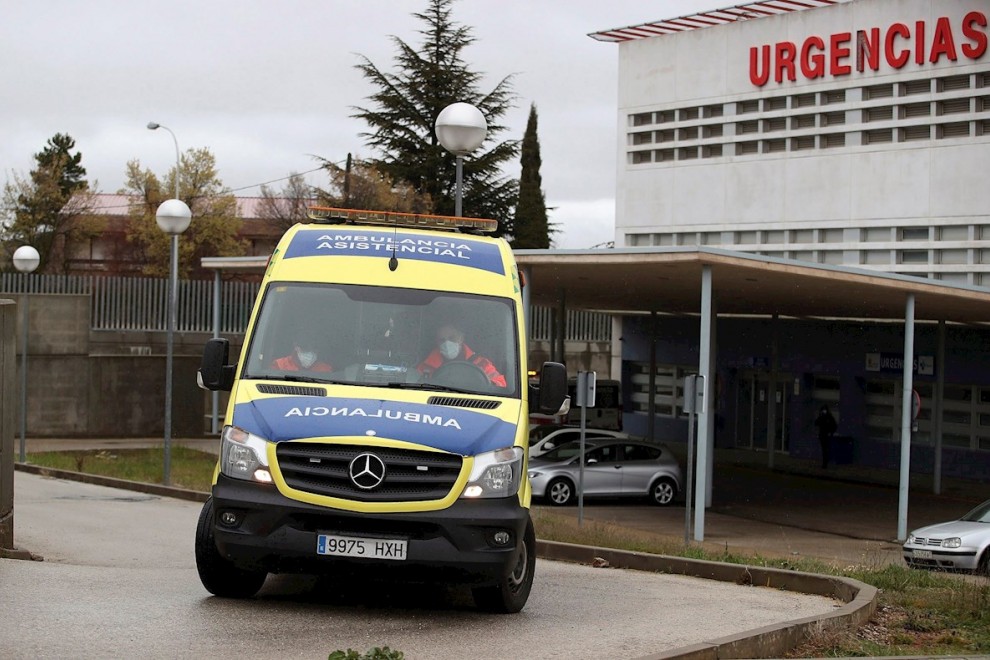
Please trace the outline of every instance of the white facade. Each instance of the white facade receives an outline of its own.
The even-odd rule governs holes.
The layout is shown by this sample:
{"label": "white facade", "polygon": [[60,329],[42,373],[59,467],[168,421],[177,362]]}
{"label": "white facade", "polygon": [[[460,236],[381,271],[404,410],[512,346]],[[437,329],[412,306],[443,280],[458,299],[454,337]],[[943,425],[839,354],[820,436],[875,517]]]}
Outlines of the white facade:
{"label": "white facade", "polygon": [[619,43],[619,141],[615,246],[707,245],[823,263],[851,265],[990,288],[990,0],[855,0],[840,4],[627,41]]}

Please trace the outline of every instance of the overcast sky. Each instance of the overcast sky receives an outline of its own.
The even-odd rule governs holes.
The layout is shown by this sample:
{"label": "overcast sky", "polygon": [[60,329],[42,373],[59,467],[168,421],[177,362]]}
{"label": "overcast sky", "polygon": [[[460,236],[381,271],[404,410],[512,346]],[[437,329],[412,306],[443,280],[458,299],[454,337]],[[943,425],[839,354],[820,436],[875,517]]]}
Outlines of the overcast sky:
{"label": "overcast sky", "polygon": [[[358,135],[368,127],[350,115],[374,90],[355,68],[360,53],[384,70],[395,71],[393,35],[418,48],[422,23],[411,15],[426,10],[428,0],[174,0],[170,2],[88,0],[0,0],[0,163],[5,181],[34,167],[33,157],[57,131],[73,136],[90,180],[102,192],[115,193],[122,185],[126,162],[134,158],[163,177],[176,161],[170,134],[145,128],[152,119],[174,130],[181,151],[206,147],[216,156],[221,181],[240,196],[258,195],[258,185],[316,168],[315,155],[342,162],[349,151],[358,157],[374,156]],[[617,45],[593,40],[586,34],[738,4],[705,0],[459,0],[453,4],[453,21],[471,27],[476,41],[462,53],[468,67],[487,76],[479,88],[487,92],[503,77],[513,73],[518,106],[503,120],[509,128],[502,139],[522,139],[531,102],[537,104],[544,190],[552,221],[560,224],[555,247],[586,248],[612,239],[615,213]],[[505,171],[508,176],[519,177],[517,161]],[[316,172],[306,177],[313,184],[326,185]]]}

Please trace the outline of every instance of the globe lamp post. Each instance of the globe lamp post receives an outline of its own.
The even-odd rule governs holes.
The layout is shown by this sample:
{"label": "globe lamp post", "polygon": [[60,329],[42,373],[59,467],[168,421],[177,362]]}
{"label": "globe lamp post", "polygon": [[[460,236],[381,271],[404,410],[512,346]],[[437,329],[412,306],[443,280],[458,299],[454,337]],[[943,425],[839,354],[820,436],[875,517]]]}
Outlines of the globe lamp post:
{"label": "globe lamp post", "polygon": [[[29,296],[25,286],[22,326],[22,337],[20,400],[20,412],[19,429],[20,433],[19,456],[20,463],[26,462],[26,417],[27,371],[28,338],[29,332]],[[37,250],[31,246],[25,245],[16,249],[13,255],[13,263],[17,271],[27,274],[36,270],[40,263],[40,256]]]}
{"label": "globe lamp post", "polygon": [[478,149],[483,143],[487,134],[487,123],[483,114],[477,107],[462,101],[447,106],[439,114],[435,123],[435,133],[442,146],[456,157],[456,173],[455,216],[462,216],[462,195],[463,157]]}

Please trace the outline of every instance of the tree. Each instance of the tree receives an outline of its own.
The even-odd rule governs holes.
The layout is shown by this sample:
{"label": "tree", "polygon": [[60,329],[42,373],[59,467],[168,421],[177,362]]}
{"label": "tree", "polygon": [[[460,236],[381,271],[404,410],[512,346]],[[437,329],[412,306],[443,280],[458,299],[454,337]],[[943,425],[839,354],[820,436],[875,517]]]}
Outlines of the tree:
{"label": "tree", "polygon": [[369,99],[371,108],[356,107],[354,117],[365,120],[371,129],[361,135],[381,156],[372,162],[381,173],[393,181],[408,183],[417,194],[432,200],[431,213],[452,215],[455,208],[455,158],[444,150],[435,136],[434,123],[441,110],[451,103],[463,101],[480,108],[488,123],[486,144],[463,161],[463,208],[469,216],[494,218],[500,222],[500,233],[511,233],[512,212],[519,184],[501,175],[502,165],[518,155],[518,141],[495,141],[506,128],[498,122],[515,100],[510,76],[504,77],[489,93],[481,93],[477,87],[482,75],[467,68],[461,56],[462,51],[474,41],[470,28],[452,22],[450,6],[454,0],[429,0],[427,11],[412,15],[426,25],[419,33],[424,37],[420,49],[416,50],[397,37],[391,37],[399,51],[394,60],[396,72],[384,72],[363,55],[357,67],[377,90]]}
{"label": "tree", "polygon": [[383,210],[412,213],[433,213],[431,200],[428,195],[420,194],[408,183],[395,181],[372,162],[353,158],[349,153],[344,169],[335,163],[321,159],[330,179],[329,189],[319,189],[317,195],[320,205],[344,208]]}
{"label": "tree", "polygon": [[537,133],[538,116],[535,104],[532,104],[521,148],[521,176],[519,186],[519,196],[515,211],[512,246],[516,248],[549,248],[551,229],[549,224],[545,198],[542,188],[540,148]]}
{"label": "tree", "polygon": [[27,244],[36,248],[41,256],[41,272],[61,274],[67,271],[68,256],[74,244],[98,235],[102,229],[101,220],[92,215],[93,204],[80,151],[72,154],[76,142],[67,134],[56,133],[47,143],[45,148],[34,156],[36,165],[27,178],[15,173],[12,180],[5,184],[3,194],[2,240],[6,251],[11,253],[20,245]]}
{"label": "tree", "polygon": [[[179,239],[179,275],[184,277],[205,275],[199,266],[201,257],[238,256],[244,255],[246,246],[237,236],[242,223],[239,217],[235,196],[224,187],[217,173],[214,155],[207,149],[188,149],[181,157],[180,196],[189,206],[192,212],[192,223]],[[145,265],[143,270],[146,275],[163,277],[169,275],[170,239],[156,224],[155,214],[160,203],[174,195],[176,171],[172,169],[163,185],[150,170],[141,168],[139,161],[133,160],[127,164],[125,188],[118,192],[131,197],[130,222],[128,239],[134,245],[138,257]]]}
{"label": "tree", "polygon": [[276,192],[264,185],[261,186],[261,199],[258,206],[257,213],[259,218],[269,221],[272,225],[284,231],[298,223],[304,223],[308,221],[308,207],[313,204],[316,192],[312,187],[307,184],[303,176],[296,173],[292,173],[282,191]]}

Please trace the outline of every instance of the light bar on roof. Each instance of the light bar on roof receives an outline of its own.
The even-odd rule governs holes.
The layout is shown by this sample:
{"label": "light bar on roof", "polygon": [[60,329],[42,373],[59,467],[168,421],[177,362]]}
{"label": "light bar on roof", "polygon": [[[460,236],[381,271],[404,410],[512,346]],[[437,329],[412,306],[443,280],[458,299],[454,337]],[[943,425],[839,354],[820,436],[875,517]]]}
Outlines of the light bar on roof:
{"label": "light bar on roof", "polygon": [[345,223],[367,225],[385,225],[393,227],[447,230],[452,231],[461,230],[488,233],[496,231],[498,227],[497,220],[489,219],[382,211],[376,211],[314,206],[308,209],[308,217],[316,222],[332,224]]}

